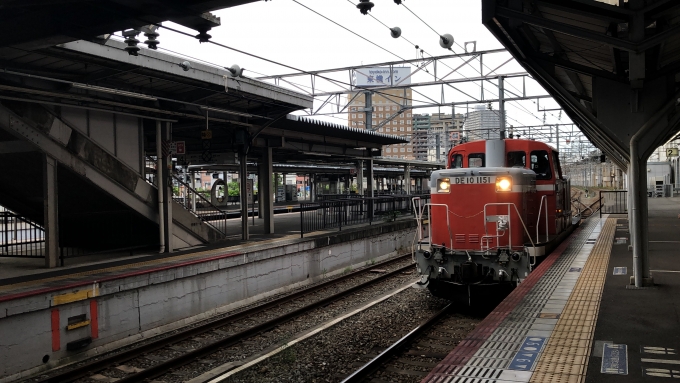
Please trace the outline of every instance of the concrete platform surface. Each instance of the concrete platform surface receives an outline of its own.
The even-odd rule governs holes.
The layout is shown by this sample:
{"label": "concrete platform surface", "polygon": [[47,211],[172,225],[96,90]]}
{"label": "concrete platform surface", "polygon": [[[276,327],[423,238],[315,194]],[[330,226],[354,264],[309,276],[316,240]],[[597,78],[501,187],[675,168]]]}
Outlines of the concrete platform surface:
{"label": "concrete platform surface", "polygon": [[680,379],[680,218],[680,198],[649,198],[649,258],[655,287],[637,290],[630,288],[630,278],[633,274],[633,262],[632,253],[628,248],[631,242],[626,217],[616,219],[616,232],[613,240],[611,256],[594,336],[594,343],[599,345],[606,342],[625,346],[627,359],[627,375],[612,373],[601,373],[603,360],[601,347],[591,354],[587,371],[586,382],[662,382]]}
{"label": "concrete platform surface", "polygon": [[637,290],[630,286],[633,259],[628,247],[630,241],[626,216],[592,217],[552,254],[505,300],[425,378],[422,382],[590,382],[662,382],[680,378],[680,245],[680,198],[658,198],[649,200],[650,261],[656,286]]}
{"label": "concrete platform surface", "polygon": [[197,322],[259,300],[319,281],[347,270],[398,255],[410,249],[416,234],[415,219],[406,217],[396,221],[344,227],[342,231],[314,232],[300,239],[299,234],[264,239],[258,242],[237,243],[210,249],[196,249],[170,254],[158,254],[80,266],[4,279],[0,284],[0,383],[10,382],[31,376],[61,365],[79,361],[157,335]]}
{"label": "concrete platform surface", "polygon": [[[75,271],[69,271],[78,268],[83,271],[91,271],[100,268],[106,268],[108,264],[117,265],[129,264],[149,260],[160,259],[189,252],[195,253],[204,250],[214,250],[274,240],[289,240],[299,238],[300,228],[300,213],[287,213],[275,215],[275,234],[264,234],[263,220],[257,218],[248,220],[250,239],[247,243],[241,240],[241,219],[227,219],[227,231],[228,237],[226,241],[211,245],[192,248],[182,249],[175,253],[162,255],[150,250],[138,250],[123,252],[109,252],[84,256],[68,257],[64,259],[64,266],[57,269],[48,269],[44,267],[44,260],[40,258],[6,258],[0,257],[0,286],[28,280],[27,276],[35,275],[37,279],[39,275],[45,276],[64,275]],[[220,229],[224,229],[224,221],[213,223]]]}

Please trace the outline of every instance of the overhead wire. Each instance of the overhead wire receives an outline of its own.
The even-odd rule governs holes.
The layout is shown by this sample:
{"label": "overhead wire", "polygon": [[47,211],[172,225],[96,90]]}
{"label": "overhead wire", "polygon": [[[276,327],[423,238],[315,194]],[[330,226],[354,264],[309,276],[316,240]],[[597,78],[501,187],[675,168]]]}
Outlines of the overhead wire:
{"label": "overhead wire", "polygon": [[[436,34],[441,37],[441,35],[430,25],[426,22],[414,12],[403,3],[399,5],[401,5],[405,8],[414,16],[429,28]],[[542,120],[532,112],[525,108],[523,105],[519,104],[526,112],[537,119]],[[474,67],[470,63],[466,63],[471,67],[478,73],[482,75],[481,71],[479,71]],[[454,40],[455,44],[462,49],[464,50],[466,49]],[[481,64],[488,69],[491,70],[489,67],[480,60]],[[508,84],[512,87],[519,92],[520,90],[515,87],[511,84]],[[498,87],[497,84],[490,83]],[[555,117],[553,113],[549,113],[554,117]],[[453,50],[449,48],[449,50]],[[513,105],[515,104],[510,104]]]}
{"label": "overhead wire", "polygon": [[[517,101],[517,106],[512,102],[508,102],[508,105],[513,107],[528,114],[533,117],[545,123],[546,122],[534,113],[530,111],[523,105]],[[420,17],[403,3],[399,4],[405,7],[409,12],[439,36],[442,37],[435,29]],[[478,70],[473,66],[469,63],[463,63],[471,67],[478,73],[482,76],[482,72]],[[556,117],[552,112],[548,112],[551,116],[561,121],[561,117]],[[519,89],[510,83],[507,84],[516,90],[516,91],[521,92]],[[483,63],[480,58],[480,63],[485,67],[490,70],[492,70],[487,65]],[[465,50],[465,48],[458,43],[454,41],[455,44],[462,49]],[[489,81],[493,86],[499,87],[499,86]],[[537,101],[531,101],[536,105],[538,106]],[[477,84],[480,88],[481,88],[481,84]],[[514,92],[509,92],[512,94]],[[516,96],[518,94],[513,94]],[[506,119],[508,118],[506,114]]]}
{"label": "overhead wire", "polygon": [[[299,72],[316,76],[332,83],[347,85],[351,87],[354,85],[343,81],[337,80],[308,71],[301,69],[273,60],[226,45],[215,41],[211,39],[206,42],[229,50],[230,50],[270,63],[277,65]],[[193,35],[175,28],[154,23],[149,23],[188,37],[197,38],[197,37]],[[348,29],[305,6],[301,4],[296,0],[292,0],[295,2],[310,10],[317,14],[349,31]],[[374,93],[395,98],[405,99],[404,97],[391,95],[378,91],[374,91]],[[403,60],[405,60],[400,56],[395,54],[385,49],[386,51]],[[435,105],[440,104],[435,101],[430,99]],[[518,123],[517,119],[509,118]],[[425,97],[429,99],[429,97],[422,95]],[[362,39],[366,40],[363,36]]]}

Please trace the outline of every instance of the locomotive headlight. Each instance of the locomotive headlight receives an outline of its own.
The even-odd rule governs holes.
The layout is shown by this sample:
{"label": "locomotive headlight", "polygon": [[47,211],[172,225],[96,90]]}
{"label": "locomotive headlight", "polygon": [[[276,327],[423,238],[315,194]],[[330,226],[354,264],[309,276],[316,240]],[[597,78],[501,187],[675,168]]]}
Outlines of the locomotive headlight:
{"label": "locomotive headlight", "polygon": [[512,179],[509,177],[498,177],[496,180],[496,191],[504,192],[511,191],[512,187]]}
{"label": "locomotive headlight", "polygon": [[442,179],[438,179],[437,184],[437,192],[440,193],[450,193],[450,179],[448,178],[444,178]]}

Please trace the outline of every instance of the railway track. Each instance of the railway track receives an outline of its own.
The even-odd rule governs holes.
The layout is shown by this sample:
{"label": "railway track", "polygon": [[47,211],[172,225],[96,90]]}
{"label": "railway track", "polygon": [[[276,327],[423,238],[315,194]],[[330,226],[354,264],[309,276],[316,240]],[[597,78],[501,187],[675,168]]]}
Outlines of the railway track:
{"label": "railway track", "polygon": [[461,331],[458,323],[462,318],[452,313],[452,304],[449,304],[395,342],[368,362],[360,367],[341,382],[344,383],[355,383],[362,382],[383,383],[396,381],[403,382],[409,381],[418,382],[430,372],[457,344],[466,335],[467,331]]}
{"label": "railway track", "polygon": [[[139,382],[152,379],[175,371],[190,363],[203,361],[212,354],[247,341],[257,335],[277,328],[316,309],[329,305],[396,276],[414,268],[410,261],[411,253],[392,260],[353,272],[348,273],[338,278],[321,283],[246,310],[192,327],[181,330],[159,339],[155,339],[140,346],[103,356],[96,360],[37,379],[31,380],[43,383],[62,382],[71,382],[83,380],[130,382]],[[365,280],[355,284],[357,278]],[[278,310],[282,312],[277,315],[272,313]]]}

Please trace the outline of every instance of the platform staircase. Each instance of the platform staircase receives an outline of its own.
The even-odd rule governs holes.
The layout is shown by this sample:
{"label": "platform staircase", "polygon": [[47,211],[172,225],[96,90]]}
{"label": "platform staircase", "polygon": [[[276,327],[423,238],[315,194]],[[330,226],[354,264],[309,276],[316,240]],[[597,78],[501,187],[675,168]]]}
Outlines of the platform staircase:
{"label": "platform staircase", "polygon": [[[156,245],[159,239],[157,191],[156,186],[147,182],[143,172],[134,169],[60,116],[58,109],[50,109],[37,104],[3,101],[0,105],[0,146],[5,149],[0,152],[0,203],[18,216],[39,226],[43,224],[44,216],[43,193],[43,177],[44,155],[49,156],[57,161],[58,216],[60,245],[66,247],[98,249]],[[179,248],[216,242],[224,238],[224,233],[181,205],[172,201],[174,248]],[[141,146],[133,149],[143,153]]]}

